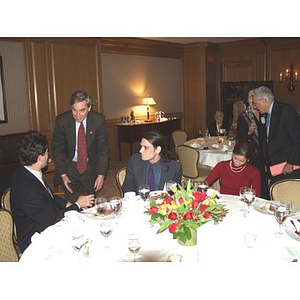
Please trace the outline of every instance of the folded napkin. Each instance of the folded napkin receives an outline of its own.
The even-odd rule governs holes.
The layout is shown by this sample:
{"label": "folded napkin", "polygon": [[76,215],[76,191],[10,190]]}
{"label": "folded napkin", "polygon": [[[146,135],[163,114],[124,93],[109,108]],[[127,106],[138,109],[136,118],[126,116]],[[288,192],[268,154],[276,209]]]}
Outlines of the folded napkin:
{"label": "folded napkin", "polygon": [[212,144],[211,148],[212,147],[214,149],[219,149],[219,145],[215,144]]}
{"label": "folded napkin", "polygon": [[194,148],[199,148],[200,146],[200,144],[196,142],[193,143],[189,145]]}

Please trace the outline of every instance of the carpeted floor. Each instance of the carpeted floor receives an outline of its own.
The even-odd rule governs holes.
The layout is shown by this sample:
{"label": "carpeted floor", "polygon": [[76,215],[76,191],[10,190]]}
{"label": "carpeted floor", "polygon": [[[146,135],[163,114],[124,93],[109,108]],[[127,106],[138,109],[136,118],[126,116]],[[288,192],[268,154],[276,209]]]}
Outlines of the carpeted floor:
{"label": "carpeted floor", "polygon": [[99,195],[100,195],[108,199],[116,195],[121,196],[116,182],[115,176],[118,170],[123,167],[128,165],[127,164],[128,160],[122,160],[121,162],[119,161],[111,161],[110,163],[108,172],[105,181],[103,189],[100,191]]}

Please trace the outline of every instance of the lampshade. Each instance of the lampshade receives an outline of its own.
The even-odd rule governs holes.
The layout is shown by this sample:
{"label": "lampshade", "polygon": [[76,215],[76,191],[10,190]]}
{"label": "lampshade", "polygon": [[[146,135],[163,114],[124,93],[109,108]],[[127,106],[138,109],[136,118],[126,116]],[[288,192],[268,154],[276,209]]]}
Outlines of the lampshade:
{"label": "lampshade", "polygon": [[148,97],[143,98],[142,103],[142,105],[154,105],[156,104],[155,100],[151,97],[146,96]]}
{"label": "lampshade", "polygon": [[150,107],[148,106],[153,105],[157,104],[156,103],[152,97],[146,96],[148,97],[143,98],[142,102],[142,106],[143,105],[147,106],[147,118],[146,122],[151,122],[150,119],[150,112],[149,114]]}

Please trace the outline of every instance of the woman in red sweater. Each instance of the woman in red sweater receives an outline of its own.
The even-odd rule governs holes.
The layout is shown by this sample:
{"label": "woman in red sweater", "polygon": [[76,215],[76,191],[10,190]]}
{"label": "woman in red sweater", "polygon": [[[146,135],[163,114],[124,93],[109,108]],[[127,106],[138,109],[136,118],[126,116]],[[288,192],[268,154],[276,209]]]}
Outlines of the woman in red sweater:
{"label": "woman in red sweater", "polygon": [[231,160],[219,162],[213,169],[206,179],[210,187],[216,180],[220,179],[220,193],[222,194],[239,195],[239,191],[241,187],[252,187],[255,191],[257,197],[260,197],[261,189],[261,180],[260,173],[258,169],[252,165],[248,163],[254,152],[252,144],[247,140],[239,140],[236,144],[233,151],[233,156]]}

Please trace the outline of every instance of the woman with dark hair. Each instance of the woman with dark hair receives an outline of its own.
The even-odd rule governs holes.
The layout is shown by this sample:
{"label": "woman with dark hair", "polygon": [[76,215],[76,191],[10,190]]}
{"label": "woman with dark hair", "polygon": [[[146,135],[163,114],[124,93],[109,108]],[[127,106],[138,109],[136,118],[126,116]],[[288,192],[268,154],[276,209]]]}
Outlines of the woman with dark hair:
{"label": "woman with dark hair", "polygon": [[254,148],[254,155],[250,158],[249,163],[258,168],[260,172],[261,178],[261,196],[266,199],[270,199],[269,192],[267,175],[265,171],[263,158],[262,154],[262,150],[260,146],[259,135],[259,113],[253,106],[253,88],[249,88],[248,93],[248,99],[247,103],[248,105],[246,109],[239,116],[237,122],[237,132],[236,139],[238,140],[242,139],[246,139],[250,141]]}
{"label": "woman with dark hair", "polygon": [[126,171],[126,176],[122,188],[123,192],[134,191],[138,193],[139,186],[143,184],[147,184],[150,186],[150,190],[163,190],[165,183],[169,181],[174,181],[180,184],[182,177],[180,164],[174,160],[165,146],[165,137],[159,132],[151,131],[143,134],[141,140],[139,153],[133,154],[130,159]]}
{"label": "woman with dark hair", "polygon": [[217,164],[206,179],[210,187],[216,180],[220,179],[220,193],[223,194],[239,195],[239,191],[241,187],[252,187],[256,192],[256,196],[260,197],[261,191],[261,180],[259,170],[248,162],[253,155],[254,151],[253,146],[248,140],[239,140],[236,144],[233,151],[233,156],[231,160],[227,161],[222,161]]}

